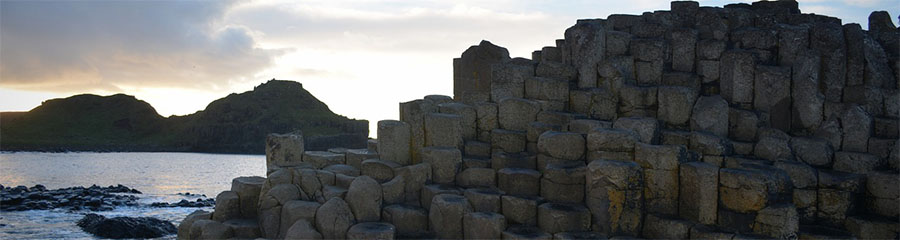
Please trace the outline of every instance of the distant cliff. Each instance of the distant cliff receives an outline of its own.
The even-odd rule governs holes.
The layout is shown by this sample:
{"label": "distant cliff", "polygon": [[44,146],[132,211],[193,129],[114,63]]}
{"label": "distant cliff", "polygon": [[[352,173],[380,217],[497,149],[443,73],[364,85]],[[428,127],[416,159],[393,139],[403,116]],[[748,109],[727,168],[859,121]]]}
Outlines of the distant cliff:
{"label": "distant cliff", "polygon": [[314,148],[318,141],[327,142],[329,146],[364,147],[368,132],[368,123],[364,120],[354,120],[335,114],[324,104],[303,88],[301,84],[291,81],[272,80],[244,93],[230,95],[210,103],[205,110],[184,116],[161,117],[150,104],[124,94],[101,96],[86,94],[60,99],[51,99],[29,112],[0,112],[0,150],[59,151],[180,151],[226,153],[264,153],[264,137],[269,133],[280,133],[300,131],[310,138],[309,145]]}

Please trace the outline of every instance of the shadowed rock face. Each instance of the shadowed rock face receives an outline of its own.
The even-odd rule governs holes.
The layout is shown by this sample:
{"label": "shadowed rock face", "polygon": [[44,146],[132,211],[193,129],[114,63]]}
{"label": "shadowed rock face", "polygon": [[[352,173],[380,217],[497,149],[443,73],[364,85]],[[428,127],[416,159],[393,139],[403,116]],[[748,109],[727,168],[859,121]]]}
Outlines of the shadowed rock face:
{"label": "shadowed rock face", "polygon": [[120,239],[129,238],[156,238],[176,233],[177,229],[172,223],[154,218],[144,217],[133,218],[131,217],[123,217],[107,218],[103,216],[95,214],[87,214],[85,217],[78,221],[77,225],[85,231],[99,237],[106,238]]}
{"label": "shadowed rock face", "polygon": [[[701,8],[697,2],[672,1],[671,10],[577,21],[555,45],[533,52],[533,59],[510,59],[506,50],[484,41],[454,60],[454,98],[433,95],[400,104],[400,121],[386,120],[379,123],[377,150],[368,160],[351,153],[328,161],[304,157],[297,162],[273,161],[269,181],[303,185],[301,195],[324,204],[316,213],[316,230],[298,221],[305,233],[321,232],[325,238],[458,238],[567,239],[616,237],[663,238],[897,238],[900,171],[898,55],[895,50],[900,34],[883,12],[875,12],[867,32],[855,24],[841,25],[839,19],[813,14],[801,14],[796,1],[778,1]],[[297,147],[278,151],[305,151]]]}

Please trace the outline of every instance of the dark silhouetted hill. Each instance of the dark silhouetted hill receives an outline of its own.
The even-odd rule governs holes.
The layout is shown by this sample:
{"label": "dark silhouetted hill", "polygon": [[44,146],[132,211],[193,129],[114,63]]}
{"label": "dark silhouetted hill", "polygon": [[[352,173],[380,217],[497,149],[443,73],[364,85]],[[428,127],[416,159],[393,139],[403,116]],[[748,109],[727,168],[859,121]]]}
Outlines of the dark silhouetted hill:
{"label": "dark silhouetted hill", "polygon": [[230,95],[209,104],[205,110],[185,116],[162,117],[147,103],[127,95],[98,96],[87,94],[60,99],[47,100],[38,107],[28,112],[0,112],[0,149],[7,151],[25,150],[30,151],[180,151],[226,153],[264,153],[264,137],[269,133],[280,133],[302,131],[309,140],[307,144],[311,146],[321,145],[360,148],[364,147],[368,132],[368,123],[364,120],[354,120],[335,114],[324,104],[303,88],[300,82],[273,80],[256,87],[253,91]]}

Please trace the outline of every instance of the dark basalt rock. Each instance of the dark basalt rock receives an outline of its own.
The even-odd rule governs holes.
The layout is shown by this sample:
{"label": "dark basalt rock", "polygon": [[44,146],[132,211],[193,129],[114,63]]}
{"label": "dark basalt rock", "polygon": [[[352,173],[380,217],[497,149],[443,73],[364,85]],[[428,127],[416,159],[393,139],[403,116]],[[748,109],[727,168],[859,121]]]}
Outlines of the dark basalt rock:
{"label": "dark basalt rock", "polygon": [[[44,210],[50,209],[63,208],[74,211],[78,210],[105,211],[111,210],[115,207],[120,206],[136,206],[138,197],[130,194],[142,194],[138,190],[129,188],[120,184],[116,186],[101,187],[96,185],[87,188],[83,187],[74,187],[51,190],[42,185],[36,185],[30,188],[24,186],[10,187],[0,187],[0,210],[7,211]],[[113,194],[115,193],[125,193],[123,194]]]}
{"label": "dark basalt rock", "polygon": [[107,218],[103,216],[95,214],[88,214],[76,223],[84,231],[99,237],[106,238],[120,239],[129,238],[156,238],[171,234],[177,233],[177,228],[170,222],[154,218],[146,217],[139,217],[135,218],[129,217],[121,217]]}
{"label": "dark basalt rock", "polygon": [[215,199],[211,198],[207,198],[205,199],[201,198],[194,201],[190,201],[183,199],[181,201],[172,203],[160,202],[155,202],[150,204],[151,207],[159,207],[163,208],[168,207],[211,207],[215,206]]}

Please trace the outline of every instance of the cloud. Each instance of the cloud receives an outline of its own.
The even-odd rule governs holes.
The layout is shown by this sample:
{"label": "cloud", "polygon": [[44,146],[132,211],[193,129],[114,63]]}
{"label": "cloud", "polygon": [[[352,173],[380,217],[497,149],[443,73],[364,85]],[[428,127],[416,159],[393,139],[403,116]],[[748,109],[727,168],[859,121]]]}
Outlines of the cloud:
{"label": "cloud", "polygon": [[0,6],[0,80],[1,87],[32,90],[77,92],[82,91],[115,91],[136,86],[150,87],[223,88],[233,81],[243,81],[270,65],[284,50],[260,48],[252,31],[240,25],[223,24],[222,19],[235,2],[231,1],[62,1],[56,2],[34,1],[3,1]]}

